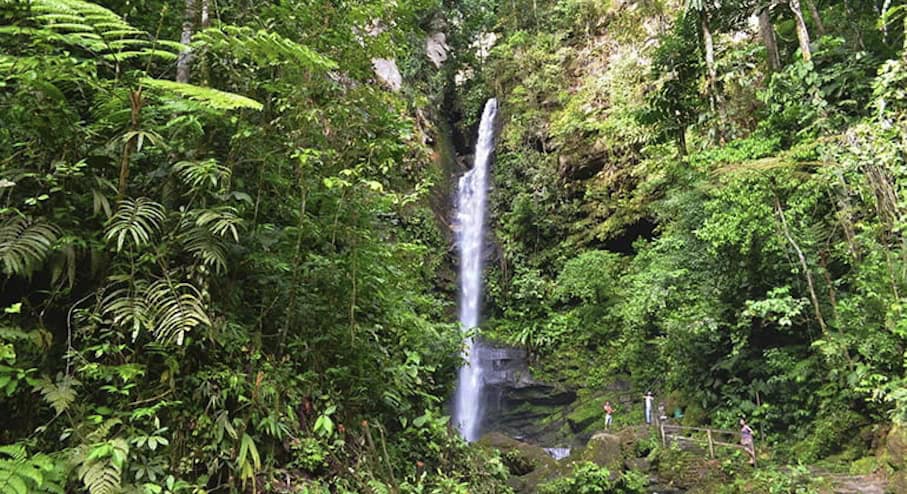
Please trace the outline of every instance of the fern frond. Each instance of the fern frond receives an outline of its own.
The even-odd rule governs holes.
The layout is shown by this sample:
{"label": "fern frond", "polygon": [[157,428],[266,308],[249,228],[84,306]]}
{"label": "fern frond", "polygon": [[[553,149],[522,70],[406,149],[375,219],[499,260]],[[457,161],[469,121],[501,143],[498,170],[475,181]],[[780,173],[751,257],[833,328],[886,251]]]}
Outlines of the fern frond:
{"label": "fern frond", "polygon": [[230,237],[235,241],[239,241],[239,229],[243,221],[234,207],[221,207],[217,208],[193,211],[181,222],[179,238],[185,249],[207,266],[213,267],[217,273],[227,272],[227,251],[222,239]]}
{"label": "fern frond", "polygon": [[74,386],[79,382],[70,378],[63,378],[57,383],[51,382],[48,378],[44,378],[34,387],[40,391],[45,401],[49,403],[54,409],[57,415],[63,413],[75,401],[76,395]]}
{"label": "fern frond", "polygon": [[79,473],[81,479],[90,494],[116,494],[119,490],[121,482],[121,469],[108,462],[92,462],[84,465],[80,468]]}
{"label": "fern frond", "polygon": [[178,54],[176,54],[162,50],[150,49],[144,49],[146,50],[134,51],[129,51],[117,52],[104,55],[101,56],[102,59],[112,61],[124,61],[129,59],[147,57],[152,57],[162,59],[168,61],[174,61],[178,59]]}
{"label": "fern frond", "polygon": [[96,429],[85,436],[88,441],[97,442],[107,439],[114,427],[122,425],[122,421],[117,418],[108,418]]}
{"label": "fern frond", "polygon": [[143,281],[136,281],[132,287],[114,290],[102,300],[103,313],[111,317],[113,325],[131,332],[134,340],[141,331],[149,331],[159,342],[174,342],[179,345],[183,342],[185,334],[200,326],[211,325],[201,294],[196,287],[189,283],[173,281],[168,277],[149,284]]}
{"label": "fern frond", "polygon": [[25,448],[18,444],[0,446],[0,494],[29,494],[45,492],[62,492],[61,487],[47,477],[57,468],[54,462],[48,455],[40,454],[29,456]]}
{"label": "fern frond", "polygon": [[263,105],[247,97],[206,87],[160,79],[148,78],[142,78],[141,82],[144,86],[160,92],[166,95],[177,96],[204,103],[212,108],[222,110],[229,110],[247,108],[260,111]]}
{"label": "fern frond", "polygon": [[[121,489],[122,473],[129,450],[128,443],[119,437],[105,441],[81,446],[75,450],[76,463],[80,463],[79,476],[90,494],[117,494]],[[101,427],[105,428],[108,424],[117,425],[109,420]]]}
{"label": "fern frond", "polygon": [[60,234],[59,228],[52,224],[40,219],[35,221],[27,217],[9,216],[0,226],[0,263],[5,274],[29,277],[40,267],[51,251]]}
{"label": "fern frond", "polygon": [[228,53],[232,57],[263,65],[274,63],[286,63],[290,66],[315,71],[326,71],[338,68],[337,63],[331,59],[318,53],[306,46],[297,43],[276,33],[261,30],[257,31],[250,28],[230,25],[223,25],[204,30],[196,34],[193,44],[201,48]]}
{"label": "fern frond", "polygon": [[[117,52],[127,47],[152,45],[152,40],[149,34],[132,26],[116,13],[98,4],[82,0],[30,0],[31,19],[45,28],[43,32],[33,32],[34,37],[44,37],[44,33],[56,32],[55,41],[83,48],[93,52],[103,58],[117,60],[138,57],[155,57],[170,60],[175,59],[180,50],[168,45],[163,49],[130,51],[122,53]],[[29,34],[21,30],[19,34]]]}
{"label": "fern frond", "polygon": [[140,198],[134,201],[127,199],[120,202],[114,215],[108,220],[107,231],[104,238],[108,243],[116,239],[116,251],[121,251],[127,239],[131,239],[134,246],[138,248],[149,243],[153,235],[160,229],[165,217],[165,211],[163,206],[146,198]]}

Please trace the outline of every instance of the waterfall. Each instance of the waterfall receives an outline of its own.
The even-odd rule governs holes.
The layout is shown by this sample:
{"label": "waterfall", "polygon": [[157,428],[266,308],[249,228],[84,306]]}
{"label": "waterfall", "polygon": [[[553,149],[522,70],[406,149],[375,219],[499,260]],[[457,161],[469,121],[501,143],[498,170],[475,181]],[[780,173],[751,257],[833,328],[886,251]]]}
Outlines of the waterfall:
{"label": "waterfall", "polygon": [[[460,258],[459,281],[459,320],[463,333],[479,325],[482,285],[482,259],[484,248],[484,228],[486,204],[488,167],[494,150],[494,122],[497,110],[497,101],[491,98],[485,106],[480,124],[473,168],[460,178],[456,198],[456,240]],[[478,437],[481,415],[481,397],[483,382],[483,371],[478,354],[475,338],[466,338],[464,346],[464,358],[467,362],[459,369],[457,386],[454,402],[453,419],[465,440],[474,441]]]}

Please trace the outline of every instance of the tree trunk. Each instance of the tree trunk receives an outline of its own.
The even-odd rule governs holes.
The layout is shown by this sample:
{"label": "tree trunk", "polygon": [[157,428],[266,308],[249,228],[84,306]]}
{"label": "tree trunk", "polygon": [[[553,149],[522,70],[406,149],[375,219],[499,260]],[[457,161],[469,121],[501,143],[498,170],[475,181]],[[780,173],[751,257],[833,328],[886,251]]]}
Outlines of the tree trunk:
{"label": "tree trunk", "polygon": [[760,11],[758,18],[759,18],[760,33],[766,50],[768,64],[770,71],[775,72],[781,70],[781,60],[773,26],[770,15],[770,8],[766,7]]}
{"label": "tree trunk", "polygon": [[712,112],[716,112],[718,95],[717,88],[717,71],[715,59],[714,44],[713,36],[710,29],[709,23],[708,12],[702,11],[700,17],[704,49],[704,53],[707,70],[709,99]]}
{"label": "tree trunk", "polygon": [[209,0],[202,0],[201,5],[201,12],[200,25],[201,29],[205,29],[210,26],[209,7]]}
{"label": "tree trunk", "polygon": [[788,227],[784,213],[779,200],[776,196],[774,199],[776,211],[779,216],[783,235],[791,245],[795,251],[798,257],[800,265],[806,279],[810,298],[812,303],[817,321],[824,336],[828,333],[827,325],[822,313],[818,297],[816,292],[814,280],[803,252],[791,234]]}
{"label": "tree trunk", "polygon": [[789,0],[788,4],[794,16],[796,27],[797,35],[803,60],[808,62],[811,61],[811,56],[810,41],[808,29],[804,19],[801,7],[799,0]]}
{"label": "tree trunk", "polygon": [[816,31],[820,37],[824,36],[826,33],[825,27],[818,10],[816,6],[816,0],[804,0],[811,17],[815,26]]}
{"label": "tree trunk", "polygon": [[190,79],[190,71],[192,56],[190,44],[197,13],[195,0],[186,0],[185,5],[185,12],[180,41],[184,48],[179,55],[177,62],[177,67],[176,82],[188,83]]}
{"label": "tree trunk", "polygon": [[142,87],[131,92],[129,96],[131,113],[130,115],[131,123],[130,130],[133,134],[126,138],[121,156],[120,171],[118,184],[117,203],[125,198],[127,190],[130,163],[132,155],[138,146],[139,135],[134,134],[139,129],[140,121],[140,116],[143,105]]}

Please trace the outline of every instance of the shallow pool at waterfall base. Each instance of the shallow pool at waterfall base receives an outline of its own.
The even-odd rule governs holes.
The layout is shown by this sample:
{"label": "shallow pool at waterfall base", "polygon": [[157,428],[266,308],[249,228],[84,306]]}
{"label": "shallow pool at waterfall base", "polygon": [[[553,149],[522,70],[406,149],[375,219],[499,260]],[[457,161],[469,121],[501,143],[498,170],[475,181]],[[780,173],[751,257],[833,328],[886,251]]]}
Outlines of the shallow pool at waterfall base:
{"label": "shallow pool at waterfall base", "polygon": [[567,457],[571,453],[571,448],[567,447],[553,447],[549,448],[543,448],[546,453],[547,453],[556,460],[560,460]]}

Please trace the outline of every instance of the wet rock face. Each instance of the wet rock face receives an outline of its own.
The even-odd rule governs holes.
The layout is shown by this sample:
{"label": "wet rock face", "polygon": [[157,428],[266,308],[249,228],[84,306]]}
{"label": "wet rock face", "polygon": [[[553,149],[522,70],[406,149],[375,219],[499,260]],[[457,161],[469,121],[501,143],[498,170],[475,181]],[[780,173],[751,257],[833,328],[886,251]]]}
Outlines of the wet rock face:
{"label": "wet rock face", "polygon": [[526,351],[513,348],[496,348],[483,343],[476,347],[484,370],[483,375],[485,386],[482,399],[483,419],[482,431],[497,431],[532,442],[553,446],[556,442],[545,436],[552,427],[560,425],[546,419],[563,414],[564,410],[577,399],[575,390],[560,388],[554,385],[537,381],[532,378],[526,360]]}

